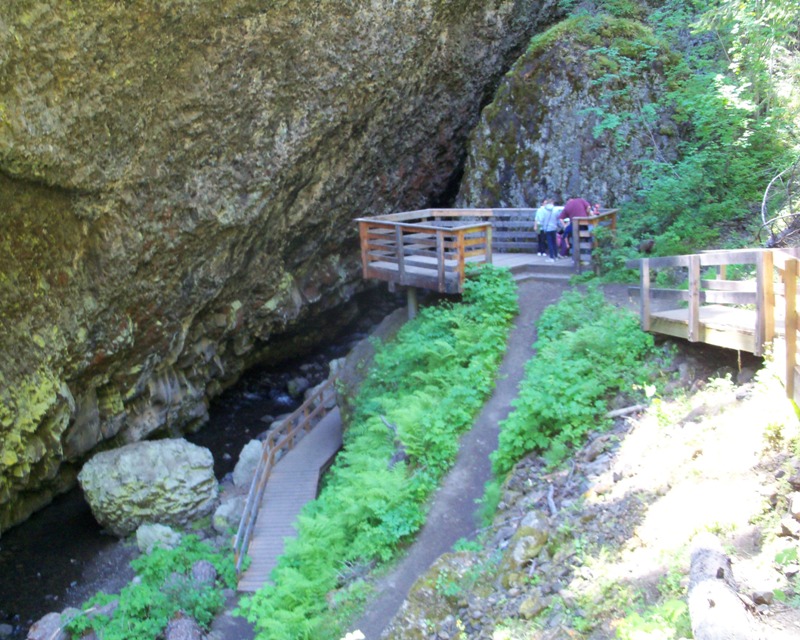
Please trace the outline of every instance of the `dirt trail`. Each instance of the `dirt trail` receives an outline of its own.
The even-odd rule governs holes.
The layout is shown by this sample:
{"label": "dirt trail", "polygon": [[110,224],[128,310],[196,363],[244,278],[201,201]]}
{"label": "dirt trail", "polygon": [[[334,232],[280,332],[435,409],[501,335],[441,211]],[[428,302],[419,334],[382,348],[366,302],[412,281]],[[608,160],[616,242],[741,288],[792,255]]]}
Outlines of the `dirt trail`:
{"label": "dirt trail", "polygon": [[535,340],[535,324],[543,310],[556,301],[567,287],[565,282],[528,280],[519,283],[520,312],[510,335],[507,351],[500,368],[494,393],[484,406],[471,431],[464,435],[456,462],[435,496],[425,525],[405,556],[392,571],[376,584],[377,595],[362,618],[353,628],[361,630],[367,640],[376,640],[387,626],[405,599],[411,587],[420,575],[424,574],[439,556],[451,550],[454,543],[462,538],[472,538],[478,529],[476,518],[476,501],[483,496],[485,483],[492,477],[489,456],[497,447],[498,423],[507,417],[524,371],[524,365],[533,355],[532,346]]}

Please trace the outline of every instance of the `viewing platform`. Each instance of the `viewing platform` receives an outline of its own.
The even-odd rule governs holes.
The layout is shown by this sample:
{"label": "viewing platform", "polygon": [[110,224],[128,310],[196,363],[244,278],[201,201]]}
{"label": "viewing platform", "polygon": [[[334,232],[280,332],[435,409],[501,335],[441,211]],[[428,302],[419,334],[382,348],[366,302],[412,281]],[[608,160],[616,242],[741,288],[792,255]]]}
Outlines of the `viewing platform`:
{"label": "viewing platform", "polygon": [[[535,208],[503,209],[428,209],[358,218],[363,274],[364,278],[383,280],[394,286],[428,289],[445,294],[459,294],[463,292],[466,266],[470,264],[492,264],[514,268],[526,265],[548,265],[547,260],[537,255],[537,239],[534,230]],[[579,272],[591,264],[591,253],[596,244],[596,228],[606,227],[613,231],[616,227],[616,210],[607,210],[596,216],[573,219],[573,246],[577,248],[569,259],[551,263],[557,272]]]}
{"label": "viewing platform", "polygon": [[[747,249],[728,251],[713,251],[689,255],[662,257],[628,261],[626,266],[640,270],[640,287],[631,287],[630,292],[639,296],[641,324],[643,330],[747,352],[761,357],[771,348],[773,356],[781,364],[787,396],[798,403],[800,372],[797,363],[797,307],[798,249]],[[653,273],[656,269],[675,284],[675,288],[651,287]]]}

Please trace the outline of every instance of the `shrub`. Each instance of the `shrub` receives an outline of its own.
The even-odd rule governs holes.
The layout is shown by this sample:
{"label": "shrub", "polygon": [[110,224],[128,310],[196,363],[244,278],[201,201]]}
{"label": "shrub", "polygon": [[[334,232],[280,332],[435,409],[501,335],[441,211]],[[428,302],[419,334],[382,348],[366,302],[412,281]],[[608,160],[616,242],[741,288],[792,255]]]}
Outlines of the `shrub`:
{"label": "shrub", "polygon": [[[208,628],[214,617],[224,604],[223,588],[235,588],[236,579],[232,553],[220,553],[194,535],[186,535],[176,549],[155,548],[150,554],[138,557],[130,563],[140,580],[124,587],[117,596],[99,593],[83,605],[84,614],[76,617],[68,624],[68,629],[76,638],[92,628],[102,640],[120,640],[158,638],[171,620],[179,611],[195,619],[201,626]],[[191,577],[192,566],[199,560],[207,560],[215,566],[218,576],[215,583],[197,584]],[[118,605],[112,617],[101,615],[91,617],[87,610],[107,604],[118,599]]]}
{"label": "shrub", "polygon": [[527,363],[524,378],[510,416],[502,422],[498,449],[493,456],[493,465],[496,475],[506,474],[522,456],[534,450],[543,452],[552,464],[563,459],[570,447],[579,444],[588,432],[606,426],[606,401],[611,393],[621,390],[629,391],[650,376],[651,367],[643,366],[643,362],[653,351],[653,338],[639,329],[637,318],[633,314],[607,304],[598,288],[592,288],[584,295],[574,290],[564,294],[560,302],[548,308],[539,320],[535,357]]}

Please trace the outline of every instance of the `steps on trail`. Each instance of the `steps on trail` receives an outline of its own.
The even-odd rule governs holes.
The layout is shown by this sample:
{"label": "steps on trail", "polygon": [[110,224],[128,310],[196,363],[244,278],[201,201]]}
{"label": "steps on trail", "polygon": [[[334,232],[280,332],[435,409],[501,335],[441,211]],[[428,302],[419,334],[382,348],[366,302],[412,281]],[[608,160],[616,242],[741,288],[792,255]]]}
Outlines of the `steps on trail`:
{"label": "steps on trail", "polygon": [[567,282],[575,273],[571,259],[563,259],[553,263],[543,261],[534,263],[515,265],[510,268],[514,278],[518,282],[534,279],[539,280],[558,281]]}

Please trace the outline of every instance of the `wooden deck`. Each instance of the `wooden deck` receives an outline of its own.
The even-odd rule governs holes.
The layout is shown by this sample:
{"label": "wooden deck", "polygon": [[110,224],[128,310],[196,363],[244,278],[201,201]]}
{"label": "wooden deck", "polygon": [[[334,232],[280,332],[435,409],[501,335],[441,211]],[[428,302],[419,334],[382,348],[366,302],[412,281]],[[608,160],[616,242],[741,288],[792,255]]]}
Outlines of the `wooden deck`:
{"label": "wooden deck", "polygon": [[[798,250],[752,250],[715,251],[696,254],[629,261],[626,266],[640,270],[640,286],[630,290],[640,297],[641,326],[644,330],[732,349],[747,351],[759,356],[770,350],[781,366],[788,397],[798,402],[800,394],[796,381],[800,379],[800,367],[797,362],[797,299]],[[653,270],[671,270],[670,278],[677,284],[688,283],[688,288],[655,288],[650,285]],[[727,279],[727,274],[735,265],[739,279]]]}
{"label": "wooden deck", "polygon": [[294,524],[304,505],[316,498],[321,471],[325,469],[342,445],[342,426],[338,407],[325,416],[318,424],[299,441],[297,445],[276,463],[263,494],[262,505],[253,530],[248,552],[251,562],[248,568],[239,578],[238,591],[255,592],[268,581],[269,576],[284,548],[284,539],[294,537],[296,533]]}
{"label": "wooden deck", "polygon": [[[523,209],[431,209],[383,215],[358,219],[361,247],[363,278],[386,281],[392,285],[433,290],[446,294],[462,294],[467,264],[500,263],[497,256],[518,254],[535,258],[537,244],[534,229],[535,208]],[[571,259],[558,262],[560,269],[570,268],[578,272],[589,263],[599,227],[616,228],[616,210],[610,210],[593,217],[577,218],[573,221],[573,245],[576,249]]]}

